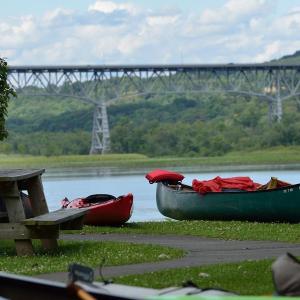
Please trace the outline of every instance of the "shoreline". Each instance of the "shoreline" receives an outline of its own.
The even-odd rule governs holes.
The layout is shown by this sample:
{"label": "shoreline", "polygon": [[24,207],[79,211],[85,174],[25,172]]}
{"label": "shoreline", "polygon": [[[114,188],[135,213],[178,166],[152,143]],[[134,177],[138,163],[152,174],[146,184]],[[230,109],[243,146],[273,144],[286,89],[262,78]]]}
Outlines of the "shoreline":
{"label": "shoreline", "polygon": [[[99,166],[93,167],[89,166],[75,167],[69,166],[71,167],[46,167],[43,177],[51,178],[52,177],[60,177],[70,176],[74,177],[78,176],[82,177],[87,176],[108,176],[131,175],[144,175],[151,171],[155,169],[159,169],[159,167],[133,167]],[[222,172],[231,171],[229,172],[236,171],[238,172],[243,171],[259,171],[282,170],[288,171],[289,170],[299,170],[300,174],[300,162],[295,164],[266,164],[244,165],[210,165],[188,166],[173,166],[167,167],[165,166],[160,169],[166,169],[171,171],[175,171],[181,173],[211,173],[219,171]],[[77,174],[80,169],[80,174]]]}
{"label": "shoreline", "polygon": [[128,154],[118,154],[114,153],[99,155],[89,155],[47,156],[11,155],[0,154],[0,168],[5,169],[45,169],[47,174],[59,173],[69,174],[75,176],[77,170],[81,169],[81,174],[110,175],[145,174],[155,169],[167,169],[173,171],[195,173],[199,172],[238,171],[285,170],[300,170],[300,146],[295,146],[291,147],[284,147],[244,152],[231,152],[221,156],[187,156],[181,157],[175,156],[151,157],[141,154],[134,153]]}

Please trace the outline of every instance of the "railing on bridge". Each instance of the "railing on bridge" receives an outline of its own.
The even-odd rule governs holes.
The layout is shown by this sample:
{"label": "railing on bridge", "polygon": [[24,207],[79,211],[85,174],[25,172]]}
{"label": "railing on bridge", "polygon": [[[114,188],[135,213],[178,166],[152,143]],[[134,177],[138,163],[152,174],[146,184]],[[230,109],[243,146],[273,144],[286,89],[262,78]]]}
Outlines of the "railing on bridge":
{"label": "railing on bridge", "polygon": [[154,94],[160,91],[175,93],[194,92],[199,93],[216,92],[224,92],[255,96],[269,103],[269,119],[280,121],[283,113],[282,102],[288,98],[300,95],[300,65],[260,64],[200,64],[195,65],[107,65],[99,66],[95,65],[71,66],[9,66],[9,73],[8,78],[10,85],[18,91],[26,91],[27,87],[39,87],[39,93],[45,94],[49,93],[67,97],[71,96],[94,105],[93,127],[90,154],[108,152],[110,147],[110,140],[108,120],[106,108],[115,99],[143,94]]}

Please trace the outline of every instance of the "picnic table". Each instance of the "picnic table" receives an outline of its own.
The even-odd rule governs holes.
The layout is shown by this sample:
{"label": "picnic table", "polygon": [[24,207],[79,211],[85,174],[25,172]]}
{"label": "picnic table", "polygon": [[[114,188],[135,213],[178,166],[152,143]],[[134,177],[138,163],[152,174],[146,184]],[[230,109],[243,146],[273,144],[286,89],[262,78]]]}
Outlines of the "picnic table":
{"label": "picnic table", "polygon": [[[49,249],[55,249],[57,246],[57,239],[59,236],[59,230],[64,229],[78,229],[82,227],[83,223],[83,218],[87,210],[83,209],[61,209],[50,213],[48,207],[45,197],[42,183],[41,176],[45,171],[44,169],[15,169],[13,170],[0,170],[0,200],[2,208],[0,212],[0,239],[11,239],[15,241],[17,255],[33,255],[32,239],[40,239],[44,248]],[[30,206],[33,218],[26,218],[25,207],[20,195],[20,191],[27,191],[29,196]]]}

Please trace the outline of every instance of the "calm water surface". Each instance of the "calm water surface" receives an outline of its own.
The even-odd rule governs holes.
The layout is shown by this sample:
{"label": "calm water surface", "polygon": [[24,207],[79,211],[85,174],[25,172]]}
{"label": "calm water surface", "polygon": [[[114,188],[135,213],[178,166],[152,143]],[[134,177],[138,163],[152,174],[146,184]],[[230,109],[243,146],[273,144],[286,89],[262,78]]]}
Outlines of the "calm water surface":
{"label": "calm water surface", "polygon": [[[50,211],[60,208],[60,200],[66,197],[71,200],[80,197],[85,197],[91,194],[101,193],[110,194],[117,196],[131,192],[134,196],[134,210],[130,221],[154,221],[163,220],[166,218],[158,212],[156,205],[156,200],[155,196],[156,190],[156,184],[149,184],[145,177],[145,173],[138,175],[125,174],[119,175],[112,175],[108,173],[95,172],[95,169],[88,170],[84,169],[75,169],[70,172],[66,172],[62,170],[58,170],[47,172],[43,175],[43,180],[44,190]],[[243,171],[195,173],[182,173],[186,178],[182,181],[186,184],[191,184],[193,179],[206,180],[211,179],[217,176],[223,177],[244,176],[249,176],[256,182],[264,184],[268,182],[271,176],[275,176],[279,179],[292,183],[300,183],[300,171],[294,170],[289,171],[275,170],[270,171]]]}

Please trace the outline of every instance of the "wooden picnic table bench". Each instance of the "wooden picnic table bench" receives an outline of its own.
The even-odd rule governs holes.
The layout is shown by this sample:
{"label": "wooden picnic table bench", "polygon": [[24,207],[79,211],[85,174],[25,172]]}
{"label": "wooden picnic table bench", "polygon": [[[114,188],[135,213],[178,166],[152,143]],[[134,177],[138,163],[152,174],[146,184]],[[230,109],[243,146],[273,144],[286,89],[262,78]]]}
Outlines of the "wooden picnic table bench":
{"label": "wooden picnic table bench", "polygon": [[[49,212],[42,185],[41,176],[45,170],[43,169],[31,169],[27,170],[21,169],[13,170],[0,170],[0,196],[2,203],[1,208],[5,207],[5,210],[1,209],[0,216],[0,239],[15,239],[16,251],[18,255],[33,255],[33,249],[31,239],[41,239],[44,248],[49,249],[57,248],[57,240],[60,229],[76,229],[81,228],[83,224],[83,220],[86,210],[84,209],[65,209]],[[27,190],[33,217],[31,218],[26,218],[25,209],[24,205],[20,196],[20,191]]]}

